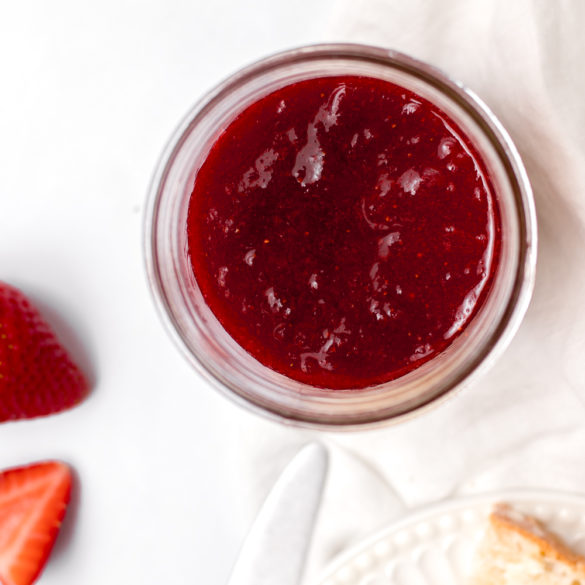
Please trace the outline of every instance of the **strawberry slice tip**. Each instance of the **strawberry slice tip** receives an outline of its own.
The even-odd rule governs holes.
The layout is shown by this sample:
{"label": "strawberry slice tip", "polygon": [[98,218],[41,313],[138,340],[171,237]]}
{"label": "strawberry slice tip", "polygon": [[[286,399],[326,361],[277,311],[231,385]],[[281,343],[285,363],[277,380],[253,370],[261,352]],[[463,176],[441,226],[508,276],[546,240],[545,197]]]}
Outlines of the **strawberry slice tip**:
{"label": "strawberry slice tip", "polygon": [[56,461],[48,461],[10,469],[0,472],[0,584],[5,585],[31,585],[41,573],[48,559],[56,539],[70,499],[72,479],[70,469],[66,464]]}

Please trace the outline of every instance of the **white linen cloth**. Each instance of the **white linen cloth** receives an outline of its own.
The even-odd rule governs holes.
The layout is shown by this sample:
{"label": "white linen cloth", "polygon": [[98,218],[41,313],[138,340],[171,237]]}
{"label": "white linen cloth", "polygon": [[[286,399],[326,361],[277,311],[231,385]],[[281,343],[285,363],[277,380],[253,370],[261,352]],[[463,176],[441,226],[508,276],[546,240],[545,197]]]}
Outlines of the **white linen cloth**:
{"label": "white linen cloth", "polygon": [[[546,488],[585,493],[585,33],[585,4],[579,0],[550,2],[543,0],[352,0],[332,21],[328,36],[332,40],[370,43],[402,51],[439,67],[474,90],[496,114],[512,136],[525,163],[534,190],[539,226],[538,265],[535,292],[527,316],[507,351],[486,376],[442,406],[411,421],[386,429],[359,433],[318,435],[332,449],[333,463],[306,580],[309,584],[332,556],[367,533],[414,508],[446,498],[513,487]],[[251,504],[241,512],[251,518],[281,466],[312,434],[279,427],[250,416],[235,416],[230,426],[241,442],[227,460],[240,480],[244,502]]]}

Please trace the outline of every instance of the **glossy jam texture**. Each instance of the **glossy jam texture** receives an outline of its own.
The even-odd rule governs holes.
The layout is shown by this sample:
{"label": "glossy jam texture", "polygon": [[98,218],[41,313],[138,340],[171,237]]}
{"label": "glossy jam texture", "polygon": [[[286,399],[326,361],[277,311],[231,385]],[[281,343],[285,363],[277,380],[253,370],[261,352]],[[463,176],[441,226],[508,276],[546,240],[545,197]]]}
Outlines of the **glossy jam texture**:
{"label": "glossy jam texture", "polygon": [[193,271],[207,304],[229,334],[261,363],[291,378],[315,386],[334,389],[363,388],[402,376],[439,354],[460,335],[483,302],[494,276],[500,244],[499,212],[485,168],[470,142],[443,112],[423,98],[388,82],[368,77],[348,76],[312,79],[286,86],[248,106],[217,138],[196,177],[188,214],[188,247]]}

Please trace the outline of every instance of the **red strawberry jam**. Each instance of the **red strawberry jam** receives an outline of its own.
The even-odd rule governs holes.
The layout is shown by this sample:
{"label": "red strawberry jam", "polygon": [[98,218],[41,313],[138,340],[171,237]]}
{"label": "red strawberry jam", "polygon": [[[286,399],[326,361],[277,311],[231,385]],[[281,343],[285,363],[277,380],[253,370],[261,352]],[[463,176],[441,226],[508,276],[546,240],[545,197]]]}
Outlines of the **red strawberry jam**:
{"label": "red strawberry jam", "polygon": [[361,388],[386,382],[408,373],[444,351],[464,330],[484,301],[493,279],[500,246],[500,218],[489,177],[475,148],[452,120],[432,103],[390,82],[368,77],[340,76],[313,79],[288,85],[258,100],[240,113],[215,142],[198,173],[190,201],[187,226],[189,253],[193,271],[207,304],[228,333],[261,363],[291,378],[318,387],[334,389]]}

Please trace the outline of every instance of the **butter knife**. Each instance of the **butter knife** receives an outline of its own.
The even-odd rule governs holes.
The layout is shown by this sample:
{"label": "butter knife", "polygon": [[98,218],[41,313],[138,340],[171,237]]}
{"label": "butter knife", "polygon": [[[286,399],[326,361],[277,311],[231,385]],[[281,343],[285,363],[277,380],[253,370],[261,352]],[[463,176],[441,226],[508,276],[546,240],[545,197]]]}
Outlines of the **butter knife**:
{"label": "butter knife", "polygon": [[229,585],[299,585],[301,580],[321,499],[328,466],[328,453],[324,446],[315,442],[304,447],[287,466],[278,479],[261,508],[243,545],[229,580]]}

